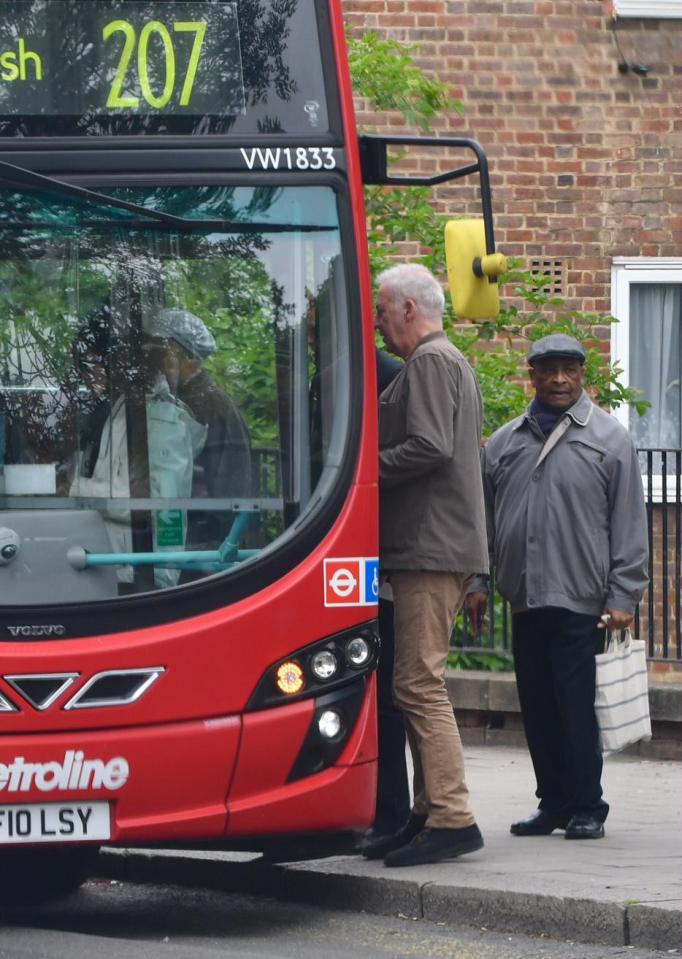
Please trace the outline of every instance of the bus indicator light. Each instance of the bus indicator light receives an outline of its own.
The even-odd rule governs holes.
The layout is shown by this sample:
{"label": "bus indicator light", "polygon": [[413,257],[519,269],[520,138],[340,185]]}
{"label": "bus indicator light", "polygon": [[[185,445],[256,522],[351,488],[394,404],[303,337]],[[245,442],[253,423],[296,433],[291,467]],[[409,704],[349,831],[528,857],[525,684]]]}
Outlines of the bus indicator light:
{"label": "bus indicator light", "polygon": [[281,693],[285,695],[294,695],[302,691],[305,685],[304,673],[300,666],[294,661],[288,661],[280,665],[277,670],[276,677],[276,684]]}

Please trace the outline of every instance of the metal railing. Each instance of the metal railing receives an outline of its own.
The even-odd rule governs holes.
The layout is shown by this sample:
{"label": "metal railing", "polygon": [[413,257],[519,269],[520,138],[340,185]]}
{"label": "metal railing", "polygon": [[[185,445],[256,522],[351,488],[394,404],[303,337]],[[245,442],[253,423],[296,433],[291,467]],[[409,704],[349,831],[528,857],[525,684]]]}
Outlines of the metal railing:
{"label": "metal railing", "polygon": [[[646,507],[649,547],[649,585],[636,611],[634,626],[634,637],[646,639],[648,659],[667,662],[682,661],[682,578],[681,573],[682,551],[682,449],[651,448],[638,450],[641,464]],[[489,597],[486,629],[480,637],[475,637],[465,615],[460,615],[453,634],[452,648],[462,654],[487,651],[511,652],[511,614],[508,606],[495,591],[493,570]]]}
{"label": "metal railing", "polygon": [[682,660],[681,604],[682,600],[681,556],[682,526],[682,450],[664,449],[638,449],[642,461],[649,542],[649,586],[636,612],[635,635],[647,640],[647,652],[650,659],[663,660]]}

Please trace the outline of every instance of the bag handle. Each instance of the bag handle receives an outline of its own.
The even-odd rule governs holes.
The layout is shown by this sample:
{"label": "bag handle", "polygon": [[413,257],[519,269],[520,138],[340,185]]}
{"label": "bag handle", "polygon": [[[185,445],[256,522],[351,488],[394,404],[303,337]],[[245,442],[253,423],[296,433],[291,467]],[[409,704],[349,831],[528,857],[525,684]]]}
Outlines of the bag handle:
{"label": "bag handle", "polygon": [[[555,427],[546,440],[541,450],[538,458],[535,464],[534,470],[541,464],[557,444],[571,424],[573,418],[567,413],[564,417]],[[590,420],[595,404],[591,404],[590,408],[585,418],[584,422],[580,423],[581,426],[586,426]]]}
{"label": "bag handle", "polygon": [[544,443],[534,467],[535,470],[545,459],[557,444],[571,424],[571,417],[566,415],[558,425],[554,429]]}
{"label": "bag handle", "polygon": [[[631,629],[628,625],[623,631],[612,631],[607,628],[604,646],[604,652],[612,652],[618,647],[622,649],[627,649],[631,646],[632,638]],[[605,617],[601,617],[603,621]]]}

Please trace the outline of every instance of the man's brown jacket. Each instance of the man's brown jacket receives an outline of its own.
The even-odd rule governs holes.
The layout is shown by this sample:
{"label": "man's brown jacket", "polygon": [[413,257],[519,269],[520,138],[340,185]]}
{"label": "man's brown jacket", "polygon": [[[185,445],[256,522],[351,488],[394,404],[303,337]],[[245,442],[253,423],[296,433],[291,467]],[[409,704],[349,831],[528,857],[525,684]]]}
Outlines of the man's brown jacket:
{"label": "man's brown jacket", "polygon": [[379,416],[380,528],[380,560],[382,571],[409,570],[472,573],[487,570],[488,556],[480,462],[480,445],[482,422],[482,397],[473,371],[461,353],[449,341],[444,332],[433,332],[424,337],[410,355],[401,372],[381,395]]}

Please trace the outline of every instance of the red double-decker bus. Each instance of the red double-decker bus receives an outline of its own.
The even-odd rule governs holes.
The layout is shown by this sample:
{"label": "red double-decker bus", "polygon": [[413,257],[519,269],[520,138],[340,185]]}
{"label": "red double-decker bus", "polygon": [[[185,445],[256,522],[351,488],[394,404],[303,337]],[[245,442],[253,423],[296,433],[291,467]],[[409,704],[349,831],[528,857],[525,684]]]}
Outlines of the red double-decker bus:
{"label": "red double-decker bus", "polygon": [[[262,850],[277,855],[329,850],[368,827],[373,817],[376,768],[374,669],[377,661],[376,389],[372,313],[362,196],[363,182],[388,182],[385,139],[356,139],[340,6],[336,0],[161,2],[157,0],[9,0],[0,7],[0,870],[2,895],[37,896],[72,889],[88,874],[100,845],[174,844]],[[481,175],[487,251],[494,250],[485,158],[475,143],[452,140],[476,156],[445,176]]]}

